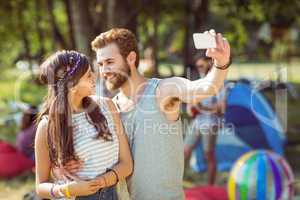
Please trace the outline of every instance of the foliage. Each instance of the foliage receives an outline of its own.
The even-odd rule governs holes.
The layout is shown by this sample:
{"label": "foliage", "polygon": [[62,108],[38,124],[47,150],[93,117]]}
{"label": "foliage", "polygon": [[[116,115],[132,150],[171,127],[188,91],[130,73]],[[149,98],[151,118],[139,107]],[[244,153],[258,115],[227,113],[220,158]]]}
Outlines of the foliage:
{"label": "foliage", "polygon": [[[81,23],[77,20],[78,10],[71,10],[74,24],[70,24],[66,7],[66,2],[71,3],[71,7],[76,6],[80,0],[71,1],[67,0],[11,0],[9,1],[2,1],[0,5],[0,36],[2,40],[0,44],[0,64],[1,68],[14,66],[15,61],[24,59],[27,60],[39,61],[57,49],[62,48],[54,33],[54,29],[57,28],[58,33],[62,35],[62,39],[66,44],[65,48],[69,48],[71,39],[69,34],[70,26],[74,26],[73,29]],[[285,1],[259,0],[210,0],[207,14],[204,18],[206,28],[215,28],[224,33],[231,43],[234,54],[239,55],[248,54],[247,46],[251,43],[251,34],[256,34],[262,24],[269,23],[276,26],[288,28],[299,25],[299,17],[296,16],[299,12],[300,4],[298,0],[290,0],[287,4]],[[176,0],[172,1],[144,0],[129,0],[120,2],[119,0],[112,0],[114,6],[118,4],[124,7],[124,13],[128,12],[128,17],[133,16],[137,18],[137,28],[142,50],[150,46],[154,43],[158,44],[158,59],[167,60],[174,52],[182,61],[184,54],[180,53],[184,50],[185,24],[185,17],[191,18],[193,22],[196,16],[202,14],[196,12],[187,17],[186,11],[186,3],[191,4],[200,3],[205,1],[193,0],[188,0],[184,1]],[[84,1],[90,14],[89,18],[96,28],[92,29],[92,36],[99,34],[99,30],[104,30],[108,28],[108,16],[111,11],[108,1],[87,0],[89,1]],[[54,28],[49,16],[53,13],[55,22],[58,26]],[[273,37],[272,44],[276,48],[277,39]],[[122,19],[118,17],[119,13],[113,13],[117,21]],[[27,40],[29,50],[25,48],[25,40]],[[54,7],[49,9],[49,1]],[[155,16],[160,20],[155,24]],[[264,47],[257,45],[258,51]],[[157,29],[157,35],[154,36],[155,29]],[[75,38],[79,33],[75,31]],[[280,43],[285,43],[285,41],[280,41]],[[294,53],[298,49],[293,49]],[[26,53],[31,55],[26,57]],[[114,22],[117,26],[118,22]],[[193,27],[189,27],[193,31]],[[267,53],[264,55],[272,55]]]}

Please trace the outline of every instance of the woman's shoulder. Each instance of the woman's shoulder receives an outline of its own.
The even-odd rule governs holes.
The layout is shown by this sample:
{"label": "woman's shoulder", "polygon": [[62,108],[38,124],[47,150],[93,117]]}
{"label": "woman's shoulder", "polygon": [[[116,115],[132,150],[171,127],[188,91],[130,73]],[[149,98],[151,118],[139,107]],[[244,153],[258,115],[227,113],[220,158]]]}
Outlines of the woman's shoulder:
{"label": "woman's shoulder", "polygon": [[39,121],[37,125],[36,138],[36,142],[42,142],[40,143],[46,144],[47,138],[47,132],[48,120],[48,116],[44,115],[46,116],[42,116],[40,121]]}
{"label": "woman's shoulder", "polygon": [[40,119],[37,124],[37,127],[43,127],[47,126],[49,117],[47,116],[49,115],[44,115],[40,117]]}

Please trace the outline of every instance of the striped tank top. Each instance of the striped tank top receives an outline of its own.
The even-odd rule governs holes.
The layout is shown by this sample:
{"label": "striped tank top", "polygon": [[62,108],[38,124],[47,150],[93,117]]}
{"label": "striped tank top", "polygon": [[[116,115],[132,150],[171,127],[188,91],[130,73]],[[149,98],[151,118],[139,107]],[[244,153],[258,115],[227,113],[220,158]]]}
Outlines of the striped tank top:
{"label": "striped tank top", "polygon": [[[161,79],[151,78],[148,82],[143,94],[133,109],[127,112],[120,112],[121,117],[125,130],[127,134],[134,162],[134,167],[132,176],[127,179],[127,183],[132,200],[183,200],[184,196],[182,184],[183,184],[184,158],[183,151],[183,130],[181,118],[174,122],[170,122],[161,111],[156,99],[156,90]],[[115,102],[117,102],[117,97],[116,95]]]}
{"label": "striped tank top", "polygon": [[79,178],[83,180],[87,180],[92,179],[106,172],[108,168],[112,168],[118,161],[119,157],[119,144],[113,119],[112,115],[104,99],[99,99],[98,104],[102,113],[105,117],[108,123],[108,127],[113,137],[113,141],[106,141],[102,139],[97,139],[96,137],[98,133],[95,128],[90,122],[88,115],[84,112],[72,114],[73,135],[74,139],[74,149],[75,153],[84,163],[82,168],[76,174]]}

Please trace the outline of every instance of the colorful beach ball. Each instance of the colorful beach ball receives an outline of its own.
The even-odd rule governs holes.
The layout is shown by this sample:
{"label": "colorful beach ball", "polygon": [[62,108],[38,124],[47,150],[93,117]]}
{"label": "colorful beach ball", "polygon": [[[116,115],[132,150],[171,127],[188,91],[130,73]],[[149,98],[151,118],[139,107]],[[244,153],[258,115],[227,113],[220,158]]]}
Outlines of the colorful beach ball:
{"label": "colorful beach ball", "polygon": [[269,151],[261,150],[256,151],[252,151],[242,156],[235,164],[230,173],[228,184],[228,190],[229,200],[288,200],[292,199],[293,195],[293,187],[294,177],[290,167],[283,157],[279,155]]}

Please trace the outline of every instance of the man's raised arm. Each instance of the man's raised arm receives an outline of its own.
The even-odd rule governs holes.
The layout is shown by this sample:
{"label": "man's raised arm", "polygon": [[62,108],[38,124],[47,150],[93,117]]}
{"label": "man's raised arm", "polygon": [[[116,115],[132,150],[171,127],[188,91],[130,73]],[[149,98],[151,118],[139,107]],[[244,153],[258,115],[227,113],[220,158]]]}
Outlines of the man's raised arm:
{"label": "man's raised arm", "polygon": [[213,30],[206,34],[210,34],[216,37],[216,48],[211,49],[207,49],[206,54],[207,56],[212,58],[214,63],[212,68],[205,78],[200,79],[193,81],[180,77],[174,77],[165,79],[160,82],[159,86],[159,90],[161,98],[177,98],[186,103],[190,103],[194,104],[199,102],[205,98],[216,95],[220,89],[223,85],[225,80],[230,62],[230,46],[228,42],[220,33],[216,34],[215,34]]}

